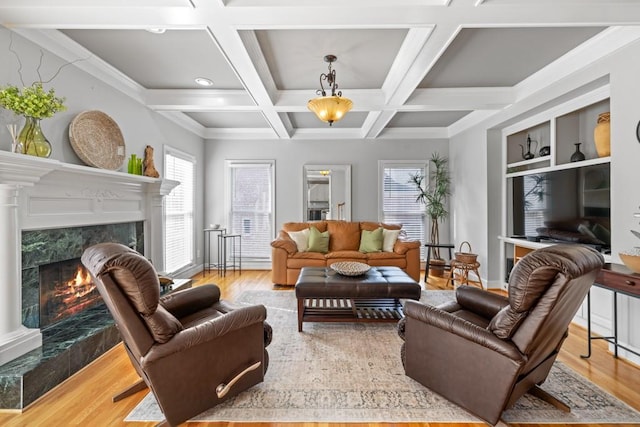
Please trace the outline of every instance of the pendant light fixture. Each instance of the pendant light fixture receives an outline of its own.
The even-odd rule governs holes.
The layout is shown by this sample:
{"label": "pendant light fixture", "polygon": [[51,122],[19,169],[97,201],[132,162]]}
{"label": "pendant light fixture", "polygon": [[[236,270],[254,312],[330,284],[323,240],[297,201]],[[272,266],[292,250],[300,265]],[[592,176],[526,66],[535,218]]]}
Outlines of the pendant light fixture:
{"label": "pendant light fixture", "polygon": [[[347,112],[351,110],[353,103],[350,99],[342,97],[342,91],[337,91],[338,87],[336,80],[336,71],[332,69],[332,63],[338,59],[335,55],[326,55],[323,60],[329,63],[329,71],[327,74],[323,73],[320,76],[320,89],[315,92],[319,97],[309,100],[307,105],[308,109],[315,113],[321,121],[328,122],[331,127],[333,122],[341,120]],[[323,80],[326,80],[332,95],[328,96],[323,85]]]}

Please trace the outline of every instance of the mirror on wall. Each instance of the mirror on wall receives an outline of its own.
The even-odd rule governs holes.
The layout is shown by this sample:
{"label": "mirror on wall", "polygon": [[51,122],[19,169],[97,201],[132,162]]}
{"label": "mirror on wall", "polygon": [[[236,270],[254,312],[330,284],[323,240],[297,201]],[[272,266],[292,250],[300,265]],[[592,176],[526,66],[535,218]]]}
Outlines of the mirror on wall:
{"label": "mirror on wall", "polygon": [[304,165],[303,170],[303,221],[316,221],[330,219],[351,221],[351,165]]}

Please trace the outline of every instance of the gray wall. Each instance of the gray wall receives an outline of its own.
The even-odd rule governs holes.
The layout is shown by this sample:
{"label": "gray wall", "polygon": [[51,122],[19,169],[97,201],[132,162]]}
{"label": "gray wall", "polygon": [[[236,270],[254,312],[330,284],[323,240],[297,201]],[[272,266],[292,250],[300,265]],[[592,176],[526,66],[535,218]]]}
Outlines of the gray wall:
{"label": "gray wall", "polygon": [[[71,64],[63,69],[50,84],[45,84],[45,89],[54,88],[58,96],[65,97],[67,110],[42,121],[41,125],[43,132],[53,147],[51,158],[67,163],[83,165],[71,146],[68,135],[70,123],[78,113],[88,110],[99,110],[109,115],[118,125],[125,139],[127,159],[131,153],[143,156],[146,144],[155,147],[154,157],[156,168],[163,174],[163,146],[168,145],[193,155],[198,160],[196,184],[197,188],[196,203],[196,230],[202,230],[203,192],[203,139],[183,129],[159,114],[138,103],[123,93],[114,89]],[[16,34],[13,34],[13,49],[18,52],[23,68],[22,73],[26,86],[38,80],[36,71],[40,57],[40,48]],[[0,85],[11,84],[22,86],[17,70],[19,65],[15,57],[9,50],[9,30],[0,27]],[[44,55],[40,72],[44,81],[51,77],[66,61],[44,50]],[[6,110],[0,109],[2,125],[0,129],[0,150],[10,151],[11,139],[4,122],[9,116]],[[197,253],[201,253],[202,243],[202,233],[196,232]],[[126,172],[126,159],[121,171]],[[197,264],[203,262],[199,257]]]}
{"label": "gray wall", "polygon": [[[301,221],[303,213],[303,164],[351,164],[352,221],[378,220],[378,160],[429,160],[432,152],[437,151],[444,155],[448,154],[448,141],[364,140],[293,141],[272,140],[262,141],[216,140],[206,142],[204,162],[206,166],[205,175],[206,185],[204,223],[224,223],[224,160],[274,159],[276,164],[276,221],[276,234],[282,223],[290,221]],[[441,230],[441,241],[448,241],[449,237],[446,223]]]}

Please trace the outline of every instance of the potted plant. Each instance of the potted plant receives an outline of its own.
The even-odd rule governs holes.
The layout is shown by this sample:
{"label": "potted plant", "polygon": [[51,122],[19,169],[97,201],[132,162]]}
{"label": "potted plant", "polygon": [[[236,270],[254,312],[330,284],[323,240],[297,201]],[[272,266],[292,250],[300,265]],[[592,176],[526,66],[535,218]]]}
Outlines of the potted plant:
{"label": "potted plant", "polygon": [[[409,182],[414,184],[418,192],[416,200],[425,205],[426,212],[430,219],[431,223],[430,227],[429,240],[431,244],[439,244],[439,222],[447,217],[448,213],[447,208],[447,198],[450,193],[450,186],[451,182],[448,169],[448,159],[435,152],[430,159],[431,167],[429,173],[429,179],[427,183],[424,183],[425,176],[419,173],[412,175]],[[432,252],[430,263],[426,268],[432,269],[432,274],[438,276],[442,276],[444,269],[445,262],[440,256],[439,248],[431,248]]]}

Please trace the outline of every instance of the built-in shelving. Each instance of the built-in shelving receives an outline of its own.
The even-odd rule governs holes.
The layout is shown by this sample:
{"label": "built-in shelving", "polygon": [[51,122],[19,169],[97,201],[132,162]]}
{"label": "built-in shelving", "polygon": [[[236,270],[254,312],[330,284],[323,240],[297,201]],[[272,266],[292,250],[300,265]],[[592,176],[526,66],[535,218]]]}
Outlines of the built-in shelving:
{"label": "built-in shelving", "polygon": [[[528,117],[503,129],[502,133],[503,147],[503,233],[501,239],[501,269],[506,273],[512,264],[531,251],[554,243],[550,241],[536,242],[534,235],[530,241],[525,238],[514,237],[514,224],[522,219],[509,202],[508,194],[512,194],[524,181],[513,179],[519,177],[571,169],[575,169],[579,177],[579,194],[583,211],[578,213],[584,216],[589,216],[589,212],[598,212],[609,207],[610,186],[607,166],[611,161],[610,156],[600,158],[595,147],[594,132],[599,114],[610,111],[610,86],[606,84],[598,88],[543,111],[539,110]],[[577,143],[586,159],[572,162],[571,157],[575,152]],[[590,181],[588,175],[601,169],[605,171],[606,177],[595,177]],[[597,165],[604,165],[600,169]]]}

